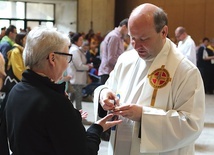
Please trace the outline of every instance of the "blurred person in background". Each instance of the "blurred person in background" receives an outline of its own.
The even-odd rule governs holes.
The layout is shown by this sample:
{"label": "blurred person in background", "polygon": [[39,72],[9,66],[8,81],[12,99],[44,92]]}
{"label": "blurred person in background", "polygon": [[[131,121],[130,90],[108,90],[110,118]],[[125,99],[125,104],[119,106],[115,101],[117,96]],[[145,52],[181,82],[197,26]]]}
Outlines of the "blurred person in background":
{"label": "blurred person in background", "polygon": [[24,64],[22,55],[26,40],[26,36],[27,34],[26,32],[22,32],[18,34],[17,34],[15,39],[15,43],[13,45],[12,49],[7,52],[7,56],[8,64],[7,62],[5,73],[6,71],[6,75],[4,79],[4,83],[1,91],[5,93],[5,97],[3,102],[2,102],[0,110],[1,112],[2,113],[4,109],[8,95],[11,90],[17,83],[21,81],[22,75],[22,74],[26,68]]}
{"label": "blurred person in background", "polygon": [[5,36],[6,28],[7,27],[2,27],[1,29],[0,40],[1,42],[1,39]]}
{"label": "blurred person in background", "polygon": [[5,70],[8,62],[7,53],[7,52],[12,49],[15,42],[15,39],[17,34],[17,30],[15,26],[14,25],[10,25],[6,30],[5,35],[2,39],[0,43],[0,51],[2,54],[5,60]]}
{"label": "blurred person in background", "polygon": [[3,84],[4,79],[6,75],[5,71],[5,67],[3,66],[5,66],[5,62],[2,54],[0,52],[0,126],[1,124],[1,118],[2,114],[1,109],[2,105],[1,105],[5,97],[5,93],[1,91]]}
{"label": "blurred person in background", "polygon": [[[82,89],[87,83],[88,72],[93,66],[92,64],[88,64],[85,62],[87,62],[85,54],[85,51],[81,50],[80,47],[82,46],[83,42],[83,38],[81,34],[79,33],[74,33],[71,37],[70,39],[72,44],[69,50],[69,53],[73,55],[73,58],[71,62],[68,66],[67,71],[67,75],[71,76],[70,83],[68,87],[68,94],[69,92],[71,102],[75,101],[76,109],[81,110],[82,108]],[[86,124],[86,125],[91,123],[89,122],[87,122],[84,118],[83,123]]]}
{"label": "blurred person in background", "polygon": [[213,94],[214,92],[214,61],[214,55],[213,51],[209,48],[208,47],[210,43],[210,42],[209,38],[205,37],[204,39],[203,37],[203,42],[200,46],[197,53],[197,66],[200,72],[204,83],[205,93],[208,94]]}
{"label": "blurred person in background", "polygon": [[3,85],[3,80],[6,75],[4,66],[5,64],[5,62],[2,54],[0,52],[0,91]]}
{"label": "blurred person in background", "polygon": [[15,40],[15,45],[14,43],[13,49],[8,52],[8,61],[7,70],[11,68],[13,73],[18,80],[19,81],[21,80],[22,76],[22,74],[26,68],[23,61],[23,51],[25,46],[27,33],[25,32],[22,32],[18,33]]}
{"label": "blurred person in background", "polygon": [[192,36],[188,35],[185,28],[181,26],[180,26],[176,28],[175,32],[175,36],[178,42],[178,43],[177,47],[182,54],[195,65],[196,65],[196,46],[194,40],[190,37]]}

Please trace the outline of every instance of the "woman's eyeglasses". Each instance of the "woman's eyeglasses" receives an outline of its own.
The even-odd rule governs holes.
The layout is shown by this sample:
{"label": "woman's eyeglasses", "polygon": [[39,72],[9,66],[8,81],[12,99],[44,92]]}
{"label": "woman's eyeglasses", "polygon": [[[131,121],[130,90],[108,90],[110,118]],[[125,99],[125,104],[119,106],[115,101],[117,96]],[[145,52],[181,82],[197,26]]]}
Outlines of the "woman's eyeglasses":
{"label": "woman's eyeglasses", "polygon": [[[66,56],[67,57],[67,61],[69,64],[72,60],[72,56],[74,55],[62,52],[53,52],[54,54],[63,55],[61,56]],[[49,56],[46,58],[49,59]]]}
{"label": "woman's eyeglasses", "polygon": [[62,52],[52,52],[55,54],[66,56],[67,56],[67,61],[69,64],[72,60],[72,56],[74,55]]}

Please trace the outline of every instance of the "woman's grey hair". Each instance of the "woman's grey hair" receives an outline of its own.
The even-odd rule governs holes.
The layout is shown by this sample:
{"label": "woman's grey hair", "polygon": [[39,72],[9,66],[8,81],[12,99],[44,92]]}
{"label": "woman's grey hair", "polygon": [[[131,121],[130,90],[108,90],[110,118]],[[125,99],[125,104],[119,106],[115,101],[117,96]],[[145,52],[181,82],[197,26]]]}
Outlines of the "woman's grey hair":
{"label": "woman's grey hair", "polygon": [[162,10],[164,9],[158,8],[154,13],[154,21],[156,32],[159,33],[165,25],[168,25],[168,21],[167,14]]}
{"label": "woman's grey hair", "polygon": [[59,52],[63,50],[67,45],[67,48],[70,44],[70,40],[67,35],[61,33],[57,31],[53,28],[41,27],[36,27],[28,33],[26,43],[26,45],[24,49],[23,56],[24,61],[25,65],[26,66],[32,69],[33,68],[43,68],[44,66],[44,60],[45,62],[47,58],[49,54],[49,53],[58,51]]}

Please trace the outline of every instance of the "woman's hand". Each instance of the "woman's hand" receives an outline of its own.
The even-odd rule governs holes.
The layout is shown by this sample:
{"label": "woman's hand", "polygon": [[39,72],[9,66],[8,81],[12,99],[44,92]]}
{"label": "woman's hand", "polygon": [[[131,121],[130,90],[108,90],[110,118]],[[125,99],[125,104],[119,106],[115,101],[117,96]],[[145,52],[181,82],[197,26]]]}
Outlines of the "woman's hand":
{"label": "woman's hand", "polygon": [[111,119],[112,119],[114,115],[113,114],[109,114],[107,115],[103,118],[94,123],[97,124],[98,124],[102,126],[103,128],[103,132],[116,125],[121,123],[123,121],[121,120],[117,120],[111,121]]}
{"label": "woman's hand", "polygon": [[81,115],[82,119],[86,119],[88,115],[88,113],[84,111],[82,109],[78,111],[82,114]]}

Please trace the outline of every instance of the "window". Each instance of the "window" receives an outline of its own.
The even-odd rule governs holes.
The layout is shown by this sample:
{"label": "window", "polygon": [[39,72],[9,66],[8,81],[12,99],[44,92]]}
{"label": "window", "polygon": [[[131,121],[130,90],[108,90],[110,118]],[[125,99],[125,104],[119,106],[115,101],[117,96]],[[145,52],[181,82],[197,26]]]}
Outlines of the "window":
{"label": "window", "polygon": [[9,27],[10,23],[10,21],[8,20],[0,20],[0,28],[5,27]]}
{"label": "window", "polygon": [[18,33],[20,29],[27,29],[27,27],[33,28],[40,25],[45,25],[49,27],[53,27],[55,22],[55,18],[54,20],[55,14],[55,4],[36,3],[20,2],[12,2],[0,1],[0,28],[4,27],[8,27],[10,25],[15,25],[17,28]]}
{"label": "window", "polygon": [[26,18],[29,19],[36,19],[49,20],[53,20],[54,18],[54,14],[53,9],[54,11],[54,6],[52,4],[48,4],[34,3],[27,3],[27,14]]}
{"label": "window", "polygon": [[17,30],[17,32],[20,32],[20,29],[24,29],[24,21],[22,20],[17,20],[19,21],[15,20],[11,20],[11,24],[16,26]]}
{"label": "window", "polygon": [[0,18],[15,18],[24,19],[24,15],[25,7],[24,2],[8,2],[0,1]]}

